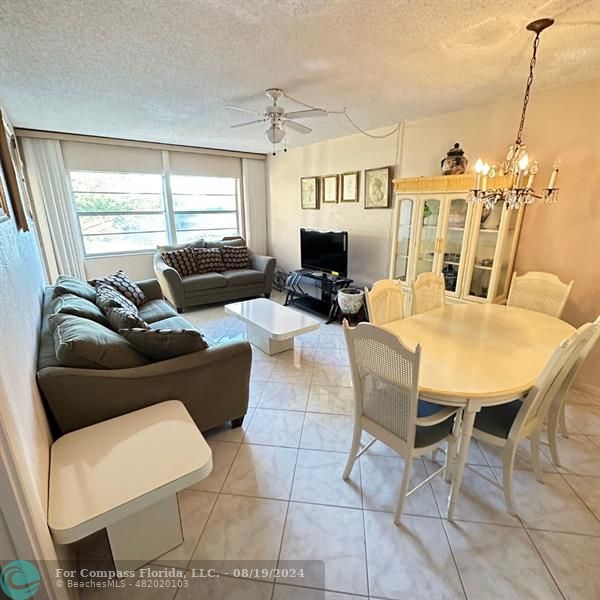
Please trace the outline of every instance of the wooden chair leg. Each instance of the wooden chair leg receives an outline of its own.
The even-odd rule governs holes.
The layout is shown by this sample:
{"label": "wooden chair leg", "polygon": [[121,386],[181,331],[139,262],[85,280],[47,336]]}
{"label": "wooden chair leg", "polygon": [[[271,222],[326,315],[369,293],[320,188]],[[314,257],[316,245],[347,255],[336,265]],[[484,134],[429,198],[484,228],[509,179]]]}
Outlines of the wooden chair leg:
{"label": "wooden chair leg", "polygon": [[404,460],[404,465],[402,482],[400,487],[399,496],[395,513],[394,520],[394,524],[399,525],[400,524],[403,508],[410,479],[410,475],[412,464],[412,457],[406,457]]}
{"label": "wooden chair leg", "polygon": [[541,483],[543,483],[543,471],[541,466],[540,455],[540,430],[537,430],[531,433],[530,440],[531,452],[533,465],[534,469],[534,473],[537,480]]}
{"label": "wooden chair leg", "polygon": [[503,487],[508,513],[515,515],[516,511],[514,505],[512,482],[515,458],[516,454],[516,445],[511,444],[504,447],[503,460]]}
{"label": "wooden chair leg", "polygon": [[356,420],[354,427],[352,443],[349,455],[342,476],[343,480],[347,480],[349,477],[358,454],[360,447],[360,443],[362,435],[362,429]]}

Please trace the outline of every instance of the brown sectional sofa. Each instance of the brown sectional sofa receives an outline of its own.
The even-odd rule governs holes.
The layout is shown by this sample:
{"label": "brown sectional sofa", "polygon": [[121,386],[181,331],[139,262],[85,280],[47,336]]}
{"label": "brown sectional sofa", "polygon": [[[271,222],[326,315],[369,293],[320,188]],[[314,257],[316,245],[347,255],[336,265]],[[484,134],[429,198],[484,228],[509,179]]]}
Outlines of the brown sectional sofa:
{"label": "brown sectional sofa", "polygon": [[[38,359],[38,383],[53,419],[57,436],[166,400],[175,399],[182,401],[200,430],[206,430],[229,421],[235,426],[239,426],[247,410],[252,352],[247,342],[236,342],[210,346],[204,350],[162,361],[131,368],[117,369],[90,369],[63,367],[59,365],[56,357],[53,338],[48,326],[54,287],[49,287],[45,290]],[[191,324],[177,313],[170,304],[163,299],[161,288],[157,281],[153,279],[137,282],[149,301],[139,308],[139,315],[154,328],[193,328]]]}

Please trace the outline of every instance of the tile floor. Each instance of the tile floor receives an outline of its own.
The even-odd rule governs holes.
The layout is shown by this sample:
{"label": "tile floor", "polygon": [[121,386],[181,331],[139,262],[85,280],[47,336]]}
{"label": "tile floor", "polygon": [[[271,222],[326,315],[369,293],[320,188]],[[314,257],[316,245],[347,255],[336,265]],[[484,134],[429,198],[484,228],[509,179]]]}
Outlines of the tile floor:
{"label": "tile floor", "polygon": [[[192,599],[347,600],[360,598],[505,600],[538,599],[597,600],[600,596],[600,404],[585,404],[590,400],[575,394],[567,410],[570,439],[560,438],[561,468],[553,466],[547,446],[543,446],[545,483],[540,485],[531,474],[528,445],[521,446],[514,481],[518,518],[507,514],[501,489],[501,463],[497,450],[473,441],[453,524],[444,519],[448,485],[438,477],[407,500],[402,526],[395,527],[392,516],[402,471],[402,458],[379,442],[360,458],[348,483],[340,479],[352,431],[352,391],[341,326],[324,324],[320,330],[297,338],[295,350],[270,358],[254,348],[250,407],[242,428],[224,427],[204,433],[214,453],[214,470],[208,479],[179,494],[186,543],[154,561],[157,565],[194,566],[194,561],[261,560],[272,566],[283,560],[308,559],[325,561],[325,580],[306,577],[299,586],[297,580],[241,581],[226,577],[190,581],[190,587],[178,590],[154,590],[144,598]],[[245,339],[245,326],[225,314],[221,306],[189,311],[184,315],[215,341]],[[110,558],[105,536],[99,534],[79,544],[81,555]],[[415,483],[437,467],[431,460],[419,459],[413,467]],[[119,590],[88,592],[84,598],[125,598]]]}

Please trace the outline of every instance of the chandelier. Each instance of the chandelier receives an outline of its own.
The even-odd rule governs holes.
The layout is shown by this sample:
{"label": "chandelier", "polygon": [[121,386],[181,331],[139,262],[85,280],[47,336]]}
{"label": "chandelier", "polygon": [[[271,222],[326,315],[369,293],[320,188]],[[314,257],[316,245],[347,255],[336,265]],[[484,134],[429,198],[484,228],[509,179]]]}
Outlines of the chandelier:
{"label": "chandelier", "polygon": [[[470,202],[482,203],[486,208],[492,208],[497,202],[502,201],[509,209],[518,209],[524,204],[531,204],[540,199],[545,203],[557,203],[559,189],[555,185],[560,163],[559,157],[555,160],[548,184],[541,194],[537,194],[533,188],[534,179],[538,171],[538,161],[530,161],[526,145],[521,141],[534,73],[541,32],[554,23],[554,19],[544,18],[532,22],[527,25],[527,30],[535,32],[532,55],[522,108],[521,118],[515,142],[509,148],[505,159],[500,165],[490,164],[479,158],[475,166],[476,175],[474,189],[470,190],[467,199]],[[494,187],[494,178],[499,175],[504,176],[502,181],[507,183],[506,187]]]}

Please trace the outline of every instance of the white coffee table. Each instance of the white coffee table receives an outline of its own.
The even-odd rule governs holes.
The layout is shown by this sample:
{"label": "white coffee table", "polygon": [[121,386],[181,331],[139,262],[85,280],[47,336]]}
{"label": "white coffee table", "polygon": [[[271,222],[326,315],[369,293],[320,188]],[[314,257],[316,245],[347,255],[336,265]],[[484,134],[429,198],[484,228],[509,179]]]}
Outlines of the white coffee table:
{"label": "white coffee table", "polygon": [[225,305],[225,311],[245,322],[247,326],[247,336],[249,342],[267,354],[271,355],[283,352],[293,348],[295,336],[319,329],[321,324],[318,320],[272,301],[264,298],[250,300]]}

